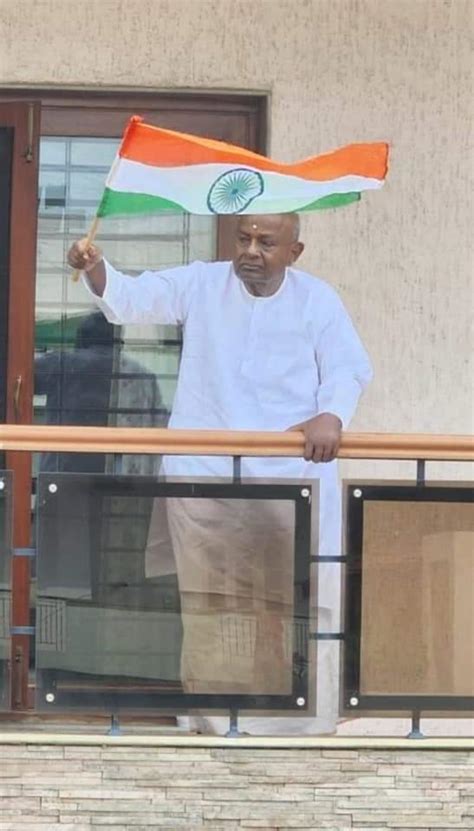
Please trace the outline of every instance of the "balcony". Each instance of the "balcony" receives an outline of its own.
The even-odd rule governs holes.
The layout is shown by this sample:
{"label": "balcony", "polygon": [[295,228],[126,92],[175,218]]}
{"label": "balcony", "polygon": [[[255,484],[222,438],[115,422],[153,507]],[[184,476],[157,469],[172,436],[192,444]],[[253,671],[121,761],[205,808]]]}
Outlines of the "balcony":
{"label": "balcony", "polygon": [[[12,547],[15,485],[8,470],[1,474],[0,507],[1,512],[0,701],[7,715],[27,659],[31,712],[44,718],[108,716],[116,731],[119,720],[199,714],[227,713],[229,736],[239,736],[239,719],[258,713],[290,719],[313,718],[316,735],[331,721],[363,725],[382,715],[410,718],[412,736],[420,735],[420,718],[468,716],[474,702],[472,585],[474,522],[471,487],[460,480],[430,482],[426,463],[467,462],[473,459],[473,443],[469,437],[366,434],[345,434],[339,454],[341,459],[412,460],[412,480],[344,481],[344,549],[321,554],[318,549],[318,482],[245,480],[241,463],[247,456],[296,456],[302,452],[302,437],[296,433],[244,433],[117,428],[22,426],[1,426],[0,447],[4,451],[113,454],[119,471],[126,454],[231,455],[233,475],[227,479],[176,480],[140,475],[40,472],[34,484],[32,545],[28,548]],[[30,566],[31,596],[27,619],[19,623],[11,602],[11,563]],[[191,554],[200,547],[207,560],[206,574]],[[19,639],[26,649],[15,652]]]}

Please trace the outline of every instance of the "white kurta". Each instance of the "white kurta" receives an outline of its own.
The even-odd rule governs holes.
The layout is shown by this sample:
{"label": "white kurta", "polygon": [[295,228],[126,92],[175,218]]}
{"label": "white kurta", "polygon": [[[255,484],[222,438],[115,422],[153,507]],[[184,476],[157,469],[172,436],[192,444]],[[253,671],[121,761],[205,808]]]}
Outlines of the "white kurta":
{"label": "white kurta", "polygon": [[[372,376],[369,358],[337,293],[325,282],[300,270],[288,268],[279,290],[270,297],[255,297],[249,293],[229,262],[196,263],[159,272],[147,271],[137,277],[125,276],[106,263],[106,287],[102,299],[94,295],[95,301],[110,322],[118,324],[180,324],[183,328],[183,349],[178,381],[169,426],[176,428],[283,431],[322,412],[335,413],[346,429],[356,408],[360,394]],[[247,458],[242,460],[242,478],[257,477],[265,479],[320,479],[319,554],[340,554],[341,526],[341,506],[336,462],[316,465],[301,458]],[[166,475],[192,477],[232,475],[232,461],[229,457],[165,457],[164,468]],[[339,586],[339,568],[332,563],[319,568],[318,605],[323,628],[338,629]],[[338,709],[332,692],[328,697],[328,706]]]}
{"label": "white kurta", "polygon": [[[195,263],[159,272],[146,271],[137,277],[125,276],[106,263],[107,279],[103,298],[93,297],[110,322],[118,324],[180,324],[183,328],[183,350],[178,382],[169,427],[181,428],[282,431],[319,413],[328,412],[339,416],[345,429],[349,424],[361,393],[371,377],[371,366],[366,352],[338,295],[329,285],[307,273],[289,267],[278,291],[270,297],[255,297],[249,293],[229,262]],[[340,502],[336,462],[317,465],[299,458],[247,458],[242,461],[242,477],[320,479],[320,554],[338,554],[340,546]],[[232,461],[228,457],[165,457],[164,470],[171,476],[232,476]]]}

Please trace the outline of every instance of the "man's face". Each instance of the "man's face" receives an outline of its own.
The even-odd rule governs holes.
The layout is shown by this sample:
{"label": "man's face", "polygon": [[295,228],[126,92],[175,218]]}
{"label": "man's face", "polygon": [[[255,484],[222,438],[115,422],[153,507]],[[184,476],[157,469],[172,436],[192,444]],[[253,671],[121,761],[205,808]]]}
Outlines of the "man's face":
{"label": "man's face", "polygon": [[286,267],[292,264],[302,252],[303,246],[295,237],[295,219],[290,215],[281,214],[277,215],[255,215],[243,216],[239,218],[236,232],[233,262],[235,272],[253,294],[266,294],[275,292],[283,279]]}

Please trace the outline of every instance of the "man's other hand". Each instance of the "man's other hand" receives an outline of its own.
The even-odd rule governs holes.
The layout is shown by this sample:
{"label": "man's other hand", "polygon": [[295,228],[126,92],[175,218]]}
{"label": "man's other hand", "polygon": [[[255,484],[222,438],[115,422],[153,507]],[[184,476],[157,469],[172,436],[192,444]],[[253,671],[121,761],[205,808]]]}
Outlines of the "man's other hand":
{"label": "man's other hand", "polygon": [[89,243],[86,237],[73,244],[69,250],[67,257],[67,261],[70,266],[77,270],[89,272],[102,261],[103,257],[102,251],[99,247]]}
{"label": "man's other hand", "polygon": [[292,431],[296,431],[303,432],[305,440],[304,453],[304,457],[306,461],[321,462],[330,462],[336,457],[340,445],[342,429],[342,424],[340,419],[335,415],[328,413],[322,413],[313,418],[289,428]]}

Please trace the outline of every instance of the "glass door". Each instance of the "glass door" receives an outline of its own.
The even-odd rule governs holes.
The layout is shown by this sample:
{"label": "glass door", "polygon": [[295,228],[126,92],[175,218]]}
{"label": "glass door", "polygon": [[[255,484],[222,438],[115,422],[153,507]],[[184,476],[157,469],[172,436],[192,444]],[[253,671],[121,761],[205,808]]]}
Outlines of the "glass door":
{"label": "glass door", "polygon": [[[180,359],[181,333],[176,326],[114,326],[98,311],[80,280],[74,284],[65,260],[71,243],[87,234],[102,194],[107,174],[120,140],[111,137],[43,136],[40,142],[37,269],[35,316],[34,421],[38,423],[105,426],[166,427],[173,400]],[[148,268],[158,269],[186,263],[195,259],[212,260],[216,253],[216,221],[213,217],[177,216],[104,219],[96,239],[110,261],[126,273],[135,275]],[[93,627],[95,613],[99,624],[103,606],[122,609],[126,615],[150,589],[145,564],[147,540],[154,500],[137,497],[127,501],[126,535],[117,535],[113,515],[102,514],[101,545],[83,593],[96,604],[89,608],[89,624]],[[160,458],[149,455],[116,457],[90,453],[36,454],[34,473],[68,472],[158,475]],[[171,609],[179,605],[174,563],[170,556],[159,587]],[[162,510],[159,518],[154,511],[154,522],[162,529],[167,514]],[[70,562],[69,569],[74,571],[78,563]],[[74,560],[82,556],[76,551]]]}
{"label": "glass door", "polygon": [[[129,116],[139,112],[148,123],[233,142],[257,151],[263,150],[264,100],[258,97],[136,94],[132,96],[34,91],[26,101],[14,102],[7,93],[0,101],[0,128],[14,129],[12,168],[8,273],[1,273],[1,289],[8,292],[7,380],[3,388],[7,421],[19,423],[140,426],[166,426],[172,404],[180,358],[180,331],[175,327],[111,326],[97,310],[80,282],[74,283],[65,257],[71,242],[87,234],[103,190],[104,181]],[[146,268],[156,269],[200,259],[228,258],[230,250],[228,224],[209,217],[168,216],[109,220],[101,222],[97,241],[110,261],[120,269],[134,275]],[[36,477],[42,472],[69,471],[93,473],[157,474],[160,460],[149,456],[106,457],[98,454],[35,454],[17,452],[7,454],[6,466],[14,471],[14,499],[13,546],[25,550],[35,548]],[[106,521],[100,560],[94,567],[89,590],[98,603],[130,608],[145,579],[146,521],[131,527],[125,547],[113,539],[113,522]],[[18,552],[13,561],[12,707],[21,710],[32,706],[35,677],[31,660],[35,607],[35,576],[30,574],[32,558]],[[161,576],[163,591],[175,596],[176,584],[171,559]],[[131,509],[131,515],[150,516],[152,505],[139,503]]]}

